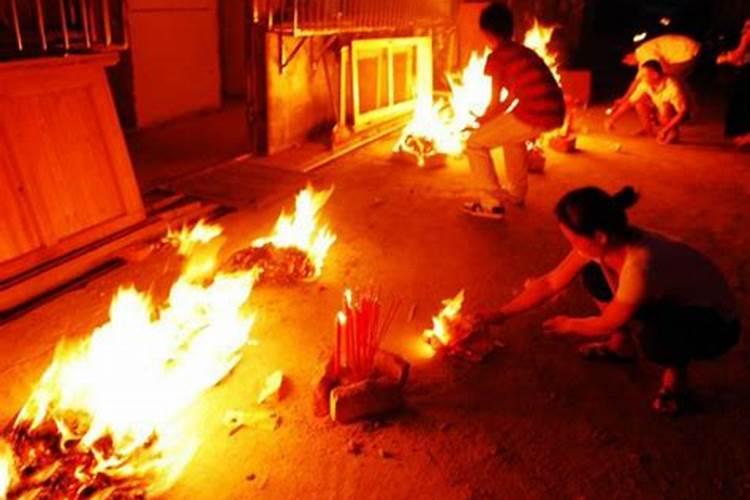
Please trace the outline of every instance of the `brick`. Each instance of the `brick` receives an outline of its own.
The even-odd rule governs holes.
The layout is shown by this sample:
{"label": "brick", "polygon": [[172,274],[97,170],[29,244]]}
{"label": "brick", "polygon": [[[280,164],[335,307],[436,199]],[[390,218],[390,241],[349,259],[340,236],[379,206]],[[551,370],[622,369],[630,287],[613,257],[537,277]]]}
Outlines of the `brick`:
{"label": "brick", "polygon": [[401,408],[403,404],[403,386],[397,381],[384,377],[380,377],[348,385],[340,386],[333,389],[330,394],[330,414],[332,419],[339,423],[351,423],[363,418],[392,412]]}
{"label": "brick", "polygon": [[339,384],[339,382],[333,373],[333,362],[330,358],[321,367],[315,379],[315,383],[313,391],[313,414],[317,417],[323,417],[329,415],[329,400],[331,390]]}
{"label": "brick", "polygon": [[556,151],[563,153],[571,153],[576,151],[576,136],[555,136],[550,138],[548,142],[550,148]]}
{"label": "brick", "polygon": [[408,380],[410,369],[409,363],[399,356],[389,352],[380,350],[376,353],[374,361],[376,377],[357,383],[335,387],[330,392],[330,404],[329,409],[331,417],[334,421],[341,423],[350,423],[363,418],[396,411],[403,406],[403,389]]}

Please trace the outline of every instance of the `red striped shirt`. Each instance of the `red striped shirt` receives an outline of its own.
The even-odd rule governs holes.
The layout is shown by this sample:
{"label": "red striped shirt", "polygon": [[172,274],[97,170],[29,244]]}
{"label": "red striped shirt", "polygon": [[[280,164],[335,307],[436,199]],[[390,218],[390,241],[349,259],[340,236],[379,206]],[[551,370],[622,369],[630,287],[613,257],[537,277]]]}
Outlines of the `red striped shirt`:
{"label": "red striped shirt", "polygon": [[485,74],[492,77],[494,86],[507,89],[509,93],[508,102],[518,99],[518,104],[512,112],[517,118],[530,125],[547,130],[551,130],[562,126],[565,114],[565,105],[562,91],[552,73],[543,60],[533,50],[516,43],[509,43],[500,46],[488,56],[485,68]]}

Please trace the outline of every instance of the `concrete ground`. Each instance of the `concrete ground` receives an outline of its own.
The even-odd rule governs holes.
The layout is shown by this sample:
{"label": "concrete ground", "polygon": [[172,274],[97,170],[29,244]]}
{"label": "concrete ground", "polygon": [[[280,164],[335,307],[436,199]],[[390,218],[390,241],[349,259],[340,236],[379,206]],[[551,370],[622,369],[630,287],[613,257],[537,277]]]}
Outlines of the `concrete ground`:
{"label": "concrete ground", "polygon": [[[581,136],[579,154],[548,154],[548,173],[532,178],[528,207],[512,210],[501,224],[465,218],[457,209],[471,189],[465,160],[454,160],[447,169],[422,171],[387,160],[392,141],[377,142],[311,175],[315,187],[336,186],[324,217],[338,237],[319,283],[287,288],[256,288],[250,300],[258,318],[251,334],[260,344],[246,349],[240,365],[224,383],[209,392],[195,408],[196,433],[204,443],[175,487],[166,496],[171,499],[308,498],[320,499],[637,498],[750,498],[750,351],[746,341],[720,361],[696,366],[693,375],[702,410],[674,420],[652,414],[648,406],[658,383],[658,369],[642,361],[632,366],[607,366],[581,362],[575,353],[575,341],[542,336],[540,322],[553,314],[590,314],[594,308],[578,286],[539,310],[509,322],[494,334],[507,347],[481,365],[427,357],[418,337],[445,299],[465,287],[469,308],[505,302],[528,278],[554,266],[568,250],[550,211],[566,190],[591,183],[612,190],[632,183],[644,196],[632,214],[634,222],[681,237],[713,257],[730,278],[742,305],[744,325],[750,321],[750,209],[750,156],[721,146],[718,120],[697,122],[684,131],[684,146],[662,147],[629,135],[634,123],[624,123],[619,136],[598,134],[601,110],[590,112],[591,133]],[[373,281],[406,303],[384,344],[413,362],[406,411],[374,425],[339,426],[311,415],[312,376],[331,348],[334,318],[344,286],[368,285]],[[0,420],[11,418],[48,362],[55,344],[62,336],[82,336],[105,320],[110,298],[119,285],[133,283],[162,296],[180,265],[174,257],[162,252],[143,262],[123,267],[0,327]],[[273,408],[283,417],[279,429],[249,428],[230,436],[221,421],[227,409],[250,409],[264,378],[275,369],[282,369],[291,381],[291,394]],[[221,220],[235,248],[270,230],[280,208],[292,200],[241,210]],[[361,456],[347,451],[351,440],[363,444]],[[412,304],[417,305],[414,320],[406,318]]]}

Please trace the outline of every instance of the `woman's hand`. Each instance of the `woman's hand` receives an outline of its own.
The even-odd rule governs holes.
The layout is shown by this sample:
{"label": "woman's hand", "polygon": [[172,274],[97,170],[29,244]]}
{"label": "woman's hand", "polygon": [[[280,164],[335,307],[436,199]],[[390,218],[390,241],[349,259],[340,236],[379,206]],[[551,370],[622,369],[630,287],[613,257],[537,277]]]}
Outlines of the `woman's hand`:
{"label": "woman's hand", "polygon": [[574,319],[566,316],[556,316],[556,317],[549,319],[543,323],[543,330],[545,334],[560,335],[571,335],[576,333],[574,329]]}

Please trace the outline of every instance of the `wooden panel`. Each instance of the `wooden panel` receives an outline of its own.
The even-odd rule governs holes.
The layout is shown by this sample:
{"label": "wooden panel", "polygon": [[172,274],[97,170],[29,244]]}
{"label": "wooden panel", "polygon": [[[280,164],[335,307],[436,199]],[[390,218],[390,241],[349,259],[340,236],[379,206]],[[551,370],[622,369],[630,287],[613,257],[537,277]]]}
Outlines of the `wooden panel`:
{"label": "wooden panel", "polygon": [[50,244],[94,225],[124,214],[125,208],[104,145],[105,141],[93,103],[90,86],[73,89],[67,89],[57,94],[30,96],[14,99],[2,108],[1,119],[16,124],[8,133],[16,157],[24,163],[21,174],[23,184],[34,187],[27,193],[32,205],[45,214],[44,223],[44,242]]}
{"label": "wooden panel", "polygon": [[[354,40],[351,44],[353,119],[354,130],[359,130],[413,111],[416,101],[416,96],[432,94],[432,43],[430,37],[406,37],[404,38],[386,38]],[[415,77],[413,98],[396,100],[394,58],[394,54],[398,54],[403,68],[413,63]],[[387,56],[385,62],[375,59],[379,64],[360,64],[378,55],[381,51],[386,51]],[[386,80],[386,92],[384,96],[379,84],[383,76]],[[404,58],[412,60],[405,64]]]}
{"label": "wooden panel", "polygon": [[75,56],[17,63],[0,64],[0,182],[0,207],[3,211],[0,250],[0,290],[3,281],[122,229],[144,218],[142,203],[105,75],[104,66],[116,62],[116,54],[94,56]]}
{"label": "wooden panel", "polygon": [[29,252],[38,248],[43,244],[35,224],[31,219],[28,211],[24,204],[23,192],[24,188],[16,175],[4,130],[0,127],[0,263],[22,254]]}

